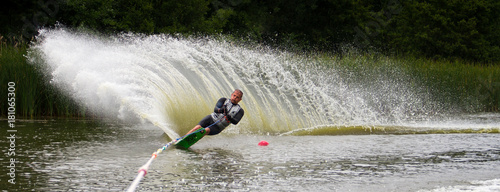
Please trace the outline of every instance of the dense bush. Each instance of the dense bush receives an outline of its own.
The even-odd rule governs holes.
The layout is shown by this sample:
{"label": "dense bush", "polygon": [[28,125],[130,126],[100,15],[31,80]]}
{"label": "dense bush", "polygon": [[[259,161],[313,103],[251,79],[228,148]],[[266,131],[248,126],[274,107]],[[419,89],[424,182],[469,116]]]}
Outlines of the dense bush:
{"label": "dense bush", "polygon": [[464,59],[477,62],[500,62],[500,2],[496,1],[470,0],[471,1],[451,0],[437,0],[419,1],[413,0],[403,2],[404,11],[395,17],[391,25],[392,31],[388,33],[388,38],[389,46],[395,50],[412,53],[429,57],[460,59]]}
{"label": "dense bush", "polygon": [[8,102],[2,102],[7,100],[8,94],[8,85],[14,82],[15,91],[13,97],[15,100],[15,111],[18,118],[30,118],[46,116],[71,117],[85,117],[91,115],[87,113],[85,108],[80,106],[72,99],[61,93],[61,91],[50,85],[48,80],[37,66],[29,64],[25,57],[27,49],[26,44],[21,41],[14,43],[8,41],[0,37],[0,101],[0,117],[7,117]]}
{"label": "dense bush", "polygon": [[[419,61],[423,59],[417,67],[415,76],[440,75],[437,82],[446,82],[446,85],[429,84],[429,87],[447,87],[454,93],[472,94],[480,98],[486,111],[498,111],[500,104],[500,89],[498,79],[498,65],[500,61],[500,1],[492,0],[406,0],[276,0],[270,1],[254,0],[58,0],[8,0],[0,6],[0,99],[6,96],[6,81],[15,81],[20,93],[18,114],[25,117],[42,116],[80,116],[91,115],[46,83],[41,73],[33,66],[27,64],[23,54],[40,27],[53,27],[59,24],[72,28],[82,28],[104,33],[134,32],[148,34],[166,33],[188,35],[212,35],[225,34],[240,40],[249,40],[296,51],[313,51],[331,53],[341,53],[346,47],[388,54]],[[0,116],[5,116],[7,108],[5,102],[0,102]],[[466,83],[453,86],[456,82],[465,79]]]}
{"label": "dense bush", "polygon": [[21,34],[30,40],[36,33],[36,29],[45,26],[53,26],[56,22],[71,27],[83,27],[106,33],[115,33],[125,31],[144,33],[171,33],[211,35],[216,34],[229,34],[238,38],[245,37],[272,45],[287,46],[292,45],[301,49],[335,52],[350,44],[362,49],[373,49],[386,53],[406,54],[437,58],[454,59],[458,58],[479,63],[498,63],[500,59],[500,2],[495,0],[472,0],[468,1],[456,0],[411,0],[407,1],[395,0],[278,0],[270,1],[248,0],[167,0],[163,1],[151,0],[138,1],[134,0],[27,0],[23,1],[9,0],[0,8],[0,34],[7,37]]}

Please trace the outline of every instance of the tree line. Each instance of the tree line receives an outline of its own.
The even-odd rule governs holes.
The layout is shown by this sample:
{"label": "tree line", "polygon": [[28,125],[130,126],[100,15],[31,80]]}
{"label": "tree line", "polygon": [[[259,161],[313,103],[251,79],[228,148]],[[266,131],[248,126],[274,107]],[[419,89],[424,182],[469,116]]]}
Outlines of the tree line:
{"label": "tree line", "polygon": [[355,47],[360,50],[375,50],[382,53],[399,55],[404,54],[440,59],[459,59],[481,64],[496,64],[500,59],[500,1],[494,0],[317,0],[275,0],[271,1],[257,0],[7,0],[1,8],[0,27],[0,35],[6,39],[22,36],[26,39],[32,39],[40,27],[52,27],[59,24],[72,28],[83,28],[105,33],[134,32],[148,34],[219,35],[223,34],[242,39],[247,39],[273,46],[291,47],[301,51],[341,52],[346,47]]}

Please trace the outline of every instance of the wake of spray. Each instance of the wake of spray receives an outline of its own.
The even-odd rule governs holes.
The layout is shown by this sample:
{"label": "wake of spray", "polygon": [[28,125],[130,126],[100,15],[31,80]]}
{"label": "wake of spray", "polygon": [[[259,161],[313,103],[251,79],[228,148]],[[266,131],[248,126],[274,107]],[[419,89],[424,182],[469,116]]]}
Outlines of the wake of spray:
{"label": "wake of spray", "polygon": [[94,112],[104,116],[132,122],[148,121],[159,127],[171,138],[177,138],[195,125],[204,116],[211,112],[216,101],[221,97],[228,97],[236,87],[244,91],[244,97],[241,104],[245,111],[245,116],[240,124],[231,127],[227,132],[252,133],[279,133],[307,127],[388,124],[404,120],[407,111],[401,111],[401,105],[376,106],[381,103],[420,103],[420,98],[399,81],[392,82],[383,78],[368,86],[362,81],[350,79],[341,70],[334,67],[326,67],[316,60],[262,47],[247,48],[222,40],[207,38],[176,38],[164,35],[151,35],[125,34],[114,36],[102,36],[62,29],[41,30],[37,42],[31,48],[30,59],[38,57],[43,63],[44,68],[51,78],[51,82]]}

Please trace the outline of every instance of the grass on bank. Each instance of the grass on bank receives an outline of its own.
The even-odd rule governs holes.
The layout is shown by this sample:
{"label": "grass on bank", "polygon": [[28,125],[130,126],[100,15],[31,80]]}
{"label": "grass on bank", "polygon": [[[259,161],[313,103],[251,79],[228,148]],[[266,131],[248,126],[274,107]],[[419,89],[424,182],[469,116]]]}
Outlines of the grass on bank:
{"label": "grass on bank", "polygon": [[476,65],[469,63],[458,61],[441,61],[418,59],[413,58],[410,64],[411,70],[422,79],[422,82],[425,82],[426,86],[442,93],[441,97],[447,98],[448,102],[454,102],[466,107],[470,110],[477,111],[498,112],[500,104],[500,65]]}
{"label": "grass on bank", "polygon": [[[323,55],[317,58],[319,62],[328,65],[338,65],[330,67],[340,67],[369,82],[371,77],[367,74],[388,73],[390,74],[401,70],[414,81],[419,83],[415,87],[423,87],[429,91],[433,97],[444,103],[453,103],[470,112],[498,112],[500,104],[500,65],[494,65],[482,66],[460,61],[433,60],[414,57],[389,57],[373,53],[353,53],[340,56]],[[91,115],[85,108],[80,106],[72,99],[47,82],[49,81],[36,65],[32,65],[27,62],[25,55],[28,48],[27,42],[20,41],[16,44],[1,38],[0,35],[0,101],[7,101],[8,82],[14,82],[16,90],[16,112],[17,118],[34,118],[46,116],[67,117],[83,117]],[[0,102],[0,117],[6,117],[8,108],[7,102]]]}
{"label": "grass on bank", "polygon": [[346,74],[346,78],[355,78],[354,82],[363,82],[368,85],[381,76],[396,78],[400,78],[410,82],[414,88],[424,89],[431,96],[433,100],[438,101],[450,109],[454,108],[455,111],[468,112],[499,112],[500,108],[500,65],[494,65],[490,64],[486,65],[475,64],[464,61],[436,60],[410,56],[385,56],[381,54],[373,53],[361,53],[354,51],[341,55],[320,55],[317,58],[322,65],[332,68],[338,68]]}
{"label": "grass on bank", "polygon": [[[28,63],[25,56],[29,45],[21,39],[18,42],[16,39],[10,40],[6,40],[0,37],[0,101],[7,101],[8,87],[9,82],[15,82],[15,94],[16,118],[33,118],[45,116],[72,117],[86,117],[85,109],[80,107],[70,98],[64,95],[54,87],[49,84],[48,81],[36,66]],[[8,113],[8,102],[0,102],[0,117],[6,117]]]}

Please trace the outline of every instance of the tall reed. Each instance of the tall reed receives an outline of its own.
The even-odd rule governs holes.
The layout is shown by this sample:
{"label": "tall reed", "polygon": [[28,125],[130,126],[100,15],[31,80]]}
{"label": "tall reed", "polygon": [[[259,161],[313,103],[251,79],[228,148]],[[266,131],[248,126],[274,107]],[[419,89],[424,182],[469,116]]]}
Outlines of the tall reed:
{"label": "tall reed", "polygon": [[373,52],[369,53],[365,52],[361,53],[351,49],[340,55],[333,55],[325,54],[317,56],[315,61],[329,68],[334,68],[346,79],[353,79],[346,82],[364,83],[367,86],[379,77],[384,76],[394,78],[399,78],[407,82],[416,89],[423,89],[432,100],[440,102],[442,107],[452,111],[450,112],[498,112],[500,105],[500,64],[494,65],[490,64],[486,65],[477,64],[458,60],[453,61],[447,60],[436,60],[419,57],[409,56],[386,56]]}
{"label": "tall reed", "polygon": [[[498,112],[500,105],[500,65],[480,65],[459,61],[434,60],[407,56],[385,56],[375,53],[366,53],[348,52],[342,55],[320,55],[315,62],[330,68],[343,68],[346,78],[357,77],[356,81],[370,83],[376,75],[398,76],[404,73],[417,87],[425,89],[429,92],[433,100],[437,100],[446,105],[448,109],[471,112],[480,112],[485,111]],[[28,63],[25,56],[29,44],[20,39],[6,39],[0,36],[0,101],[7,101],[7,82],[16,82],[16,111],[19,118],[36,118],[44,116],[71,117],[83,117],[92,116],[85,108],[77,104],[72,98],[67,96],[61,91],[49,83],[49,79],[36,66]],[[0,116],[5,117],[8,109],[7,102],[0,102]]]}
{"label": "tall reed", "polygon": [[420,78],[420,81],[438,97],[445,102],[450,103],[454,103],[469,111],[481,111],[498,112],[500,104],[500,65],[481,65],[457,60],[453,61],[447,60],[439,60],[421,59],[413,57],[407,57],[398,60],[406,63],[407,69],[416,77]]}
{"label": "tall reed", "polygon": [[[22,38],[5,39],[0,36],[0,101],[7,101],[7,92],[8,82],[15,82],[15,93],[16,115],[20,118],[34,118],[44,116],[75,117],[84,117],[86,111],[77,105],[75,101],[66,96],[54,87],[49,84],[47,79],[43,75],[37,65],[32,65],[27,62],[25,55],[27,51],[28,45]],[[8,107],[6,102],[0,102],[0,116],[6,117]]]}

